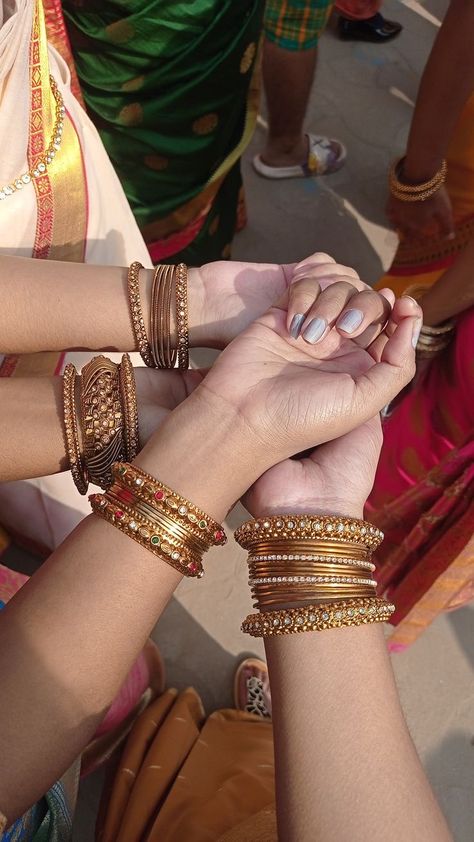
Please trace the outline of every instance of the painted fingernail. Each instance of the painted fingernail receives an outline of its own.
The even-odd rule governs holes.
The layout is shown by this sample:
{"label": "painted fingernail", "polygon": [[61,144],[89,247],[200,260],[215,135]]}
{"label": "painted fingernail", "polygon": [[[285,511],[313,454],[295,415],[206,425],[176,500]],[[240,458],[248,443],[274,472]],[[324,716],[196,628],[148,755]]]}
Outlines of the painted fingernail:
{"label": "painted fingernail", "polygon": [[292,319],[290,325],[290,329],[289,331],[292,338],[296,339],[299,337],[301,328],[306,316],[302,314],[296,314]]}
{"label": "painted fingernail", "polygon": [[316,318],[310,322],[303,335],[306,341],[310,343],[314,344],[321,339],[326,330],[327,324],[326,319]]}
{"label": "painted fingernail", "polygon": [[423,324],[422,319],[417,319],[414,324],[412,339],[412,344],[414,349],[415,348],[416,349],[421,330]]}
{"label": "painted fingernail", "polygon": [[344,313],[337,323],[337,328],[340,329],[349,334],[353,333],[361,324],[364,318],[362,311],[355,309],[350,309]]}

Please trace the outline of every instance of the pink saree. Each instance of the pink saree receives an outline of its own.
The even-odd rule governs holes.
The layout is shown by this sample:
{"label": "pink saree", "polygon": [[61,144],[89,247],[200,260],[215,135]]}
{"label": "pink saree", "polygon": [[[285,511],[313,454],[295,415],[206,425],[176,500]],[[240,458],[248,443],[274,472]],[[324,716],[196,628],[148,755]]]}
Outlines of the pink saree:
{"label": "pink saree", "polygon": [[459,317],[455,338],[450,347],[434,360],[422,381],[404,396],[384,425],[384,444],[373,491],[367,506],[368,516],[385,532],[386,538],[377,557],[379,590],[387,593],[397,608],[392,620],[396,628],[390,640],[390,648],[396,652],[413,642],[441,611],[460,606],[474,595],[474,307]]}

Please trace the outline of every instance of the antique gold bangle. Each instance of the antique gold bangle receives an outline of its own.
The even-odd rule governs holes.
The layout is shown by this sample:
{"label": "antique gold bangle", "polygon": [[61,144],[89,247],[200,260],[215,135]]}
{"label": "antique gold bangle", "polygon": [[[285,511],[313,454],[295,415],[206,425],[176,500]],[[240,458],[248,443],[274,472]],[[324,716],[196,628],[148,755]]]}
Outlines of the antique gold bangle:
{"label": "antique gold bangle", "polygon": [[88,489],[88,485],[84,462],[80,451],[79,440],[76,417],[75,400],[75,387],[77,371],[75,367],[72,363],[68,363],[65,368],[63,378],[63,401],[64,423],[65,442],[66,452],[69,463],[70,471],[77,489],[81,495],[85,495]]}
{"label": "antique gold bangle", "polygon": [[124,435],[124,420],[120,398],[119,370],[117,365],[101,355],[94,358],[82,368],[81,392],[82,434],[83,438],[84,456],[90,481],[106,489],[111,482],[111,467],[114,462],[123,459],[125,450]]}
{"label": "antique gold bangle", "polygon": [[226,537],[220,525],[193,504],[137,467],[122,462],[112,466],[113,484],[105,495],[92,495],[90,499],[93,511],[124,532],[186,576],[202,576],[202,556],[211,546],[225,543]]}
{"label": "antique gold bangle", "polygon": [[226,544],[226,536],[222,526],[211,518],[207,514],[174,491],[135,465],[121,464],[115,464],[112,468],[113,479],[146,501],[154,508],[167,510],[196,534],[202,537],[210,546]]}
{"label": "antique gold bangle", "polygon": [[263,637],[354,626],[377,622],[384,622],[388,620],[396,607],[381,598],[372,597],[367,599],[344,600],[326,604],[320,604],[249,615],[242,624],[242,631],[254,637]]}
{"label": "antique gold bangle", "polygon": [[188,280],[188,271],[185,264],[181,263],[176,267],[176,340],[178,352],[178,367],[181,369],[189,369],[189,339],[188,316],[188,296],[187,292]]}
{"label": "antique gold bangle", "polygon": [[119,376],[120,390],[124,420],[125,444],[125,457],[128,462],[132,461],[135,457],[139,449],[139,438],[138,409],[135,378],[133,366],[129,354],[123,354],[119,370]]}
{"label": "antique gold bangle", "polygon": [[339,553],[339,546],[344,544],[359,545],[370,550],[376,549],[383,539],[383,533],[378,529],[365,521],[341,517],[303,514],[274,516],[247,521],[235,531],[235,539],[244,548],[252,551],[257,547],[269,546],[275,552],[279,552],[279,544],[290,541],[293,546],[301,540],[303,548],[310,541],[333,545]]}
{"label": "antique gold bangle", "polygon": [[152,351],[147,336],[143,315],[141,303],[139,283],[139,277],[140,271],[144,268],[140,262],[136,261],[130,265],[128,272],[127,279],[128,296],[132,327],[136,345],[145,364],[149,367],[156,367],[153,358]]}
{"label": "antique gold bangle", "polygon": [[411,185],[405,183],[400,180],[400,174],[405,158],[404,156],[394,161],[389,170],[389,183],[390,191],[393,196],[401,201],[408,202],[418,202],[427,200],[436,193],[445,182],[447,173],[447,161],[443,160],[441,167],[433,177],[424,183]]}
{"label": "antique gold bangle", "polygon": [[187,577],[201,578],[203,574],[202,564],[200,560],[187,551],[186,547],[162,531],[154,524],[145,519],[133,509],[123,504],[119,505],[107,495],[97,494],[90,496],[91,508],[96,515],[106,520],[148,550]]}

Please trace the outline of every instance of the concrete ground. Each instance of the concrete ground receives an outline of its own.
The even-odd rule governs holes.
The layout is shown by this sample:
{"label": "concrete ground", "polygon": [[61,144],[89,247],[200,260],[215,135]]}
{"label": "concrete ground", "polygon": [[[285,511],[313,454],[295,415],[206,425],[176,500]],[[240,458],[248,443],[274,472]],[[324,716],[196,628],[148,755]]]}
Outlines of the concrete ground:
{"label": "concrete ground", "polygon": [[[390,263],[396,241],[384,218],[387,167],[391,158],[403,149],[420,75],[448,0],[386,0],[383,13],[403,23],[405,30],[392,44],[385,46],[341,43],[330,29],[322,39],[320,64],[308,114],[309,129],[342,139],[349,151],[345,168],[329,178],[275,182],[259,179],[251,169],[251,158],[264,144],[265,113],[243,162],[249,214],[248,226],[236,239],[232,255],[237,259],[283,262],[297,260],[319,249],[328,252],[340,261],[354,266],[365,280],[373,283]],[[393,658],[397,680],[412,735],[458,842],[471,842],[474,837],[474,606],[439,618],[410,650]],[[153,634],[166,660],[169,683],[180,688],[192,684],[200,691],[208,711],[231,703],[232,674],[242,655],[251,652],[262,654],[262,646],[239,632],[240,621],[251,607],[247,585],[245,555],[231,540],[226,549],[210,555],[202,582],[184,581]],[[78,842],[93,841],[93,828],[101,775],[86,781],[82,788],[75,838]],[[227,524],[230,532],[243,519],[243,510],[232,512]]]}

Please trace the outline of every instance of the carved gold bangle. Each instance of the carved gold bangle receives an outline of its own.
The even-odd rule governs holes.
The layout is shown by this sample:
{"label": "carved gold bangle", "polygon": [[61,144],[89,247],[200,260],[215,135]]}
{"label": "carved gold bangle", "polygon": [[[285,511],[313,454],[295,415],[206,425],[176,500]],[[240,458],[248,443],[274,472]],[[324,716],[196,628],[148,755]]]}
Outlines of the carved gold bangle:
{"label": "carved gold bangle", "polygon": [[111,467],[114,462],[123,459],[125,454],[124,433],[124,420],[120,398],[119,367],[101,354],[94,358],[82,368],[81,394],[82,431],[85,461],[91,482],[105,489],[111,482]]}
{"label": "carved gold bangle", "polygon": [[75,367],[72,363],[68,363],[65,368],[63,378],[63,399],[64,427],[66,454],[69,462],[70,471],[77,489],[81,495],[85,495],[88,489],[88,485],[84,462],[80,451],[79,440],[76,417],[75,398],[75,388],[77,371]]}

